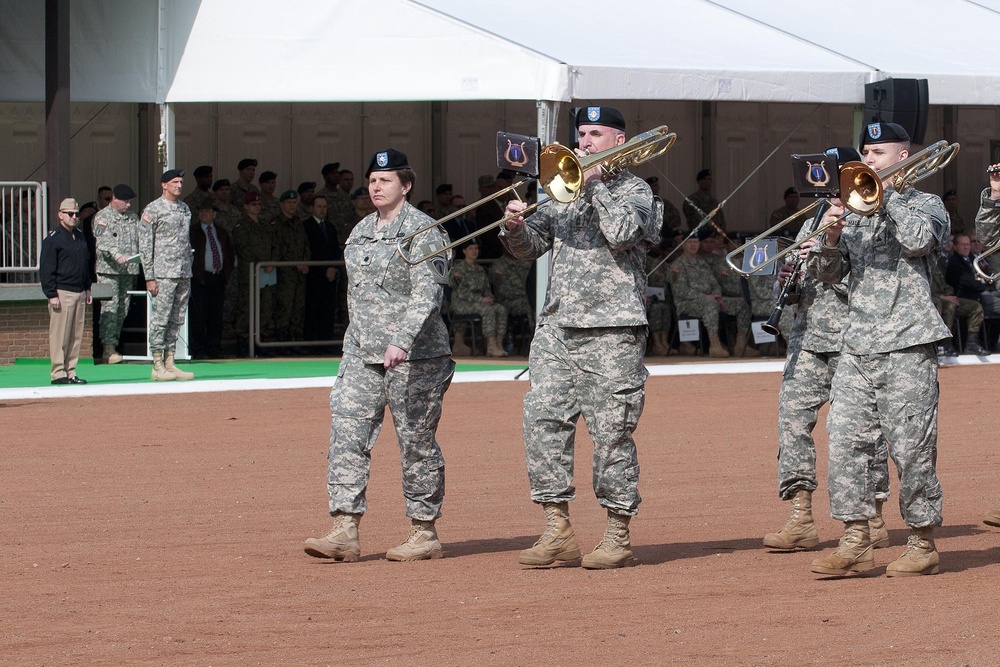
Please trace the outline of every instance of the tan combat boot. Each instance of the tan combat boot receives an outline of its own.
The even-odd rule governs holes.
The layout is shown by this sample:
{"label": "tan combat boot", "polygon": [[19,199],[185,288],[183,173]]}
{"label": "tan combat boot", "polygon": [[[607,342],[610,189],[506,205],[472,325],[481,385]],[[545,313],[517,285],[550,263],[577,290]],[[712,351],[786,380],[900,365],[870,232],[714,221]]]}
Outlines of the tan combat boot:
{"label": "tan combat boot", "polygon": [[767,534],[763,541],[764,546],[771,549],[780,550],[808,549],[817,546],[819,542],[818,533],[811,512],[811,490],[799,489],[792,498],[791,515],[784,527],[779,532]]}
{"label": "tan combat boot", "polygon": [[123,362],[123,357],[116,349],[116,344],[104,344],[103,359],[107,364],[117,364]]}
{"label": "tan combat boot", "polygon": [[983,522],[988,525],[1000,527],[1000,509],[993,509],[988,512],[984,517]]}
{"label": "tan combat boot", "polygon": [[682,342],[679,344],[678,351],[679,355],[686,356],[693,356],[697,354],[697,349],[692,343],[686,342]]}
{"label": "tan combat boot", "polygon": [[151,379],[154,381],[171,381],[176,379],[175,375],[166,369],[163,359],[163,351],[157,351],[152,353],[153,359],[153,366],[151,374]]}
{"label": "tan combat boot", "polygon": [[415,561],[441,558],[443,554],[442,546],[437,536],[435,528],[434,521],[423,521],[411,518],[411,525],[410,532],[407,538],[400,546],[389,549],[386,554],[386,559],[390,561]]}
{"label": "tan combat boot", "polygon": [[667,341],[667,331],[654,331],[651,335],[651,343],[650,350],[653,356],[668,356],[670,351]]}
{"label": "tan combat boot", "polygon": [[193,373],[181,370],[174,364],[174,350],[170,349],[165,351],[164,365],[168,371],[174,374],[176,380],[181,381],[186,381],[194,379],[195,375]]}
{"label": "tan combat boot", "polygon": [[362,515],[358,514],[348,514],[336,511],[333,516],[334,525],[324,537],[306,539],[304,545],[305,554],[318,558],[325,558],[343,562],[357,562],[360,555],[360,548],[358,528]]}
{"label": "tan combat boot", "polygon": [[838,547],[834,553],[814,560],[810,570],[815,573],[830,575],[845,575],[851,572],[864,572],[873,569],[874,565],[873,551],[871,545],[868,520],[845,522],[845,530]]}
{"label": "tan combat boot", "polygon": [[626,567],[635,564],[630,546],[629,524],[631,517],[614,513],[609,510],[607,526],[602,540],[592,552],[583,557],[581,566],[586,569],[610,569]]}
{"label": "tan combat boot", "polygon": [[940,570],[939,563],[939,555],[932,537],[934,527],[912,528],[908,538],[906,551],[899,558],[888,565],[886,571],[886,577],[930,575],[938,574]]}
{"label": "tan combat boot", "polygon": [[747,335],[745,333],[737,335],[734,347],[734,356],[738,357],[751,358],[760,356],[760,352],[756,349],[748,346]]}
{"label": "tan combat boot", "polygon": [[460,331],[456,331],[454,338],[454,342],[452,346],[452,356],[459,357],[463,357],[472,356],[472,349],[465,343],[463,333]]}
{"label": "tan combat boot", "polygon": [[718,335],[709,335],[710,348],[709,349],[709,357],[716,358],[728,358],[730,354],[721,343],[720,339]]}
{"label": "tan combat boot", "polygon": [[546,517],[546,529],[532,547],[521,552],[518,562],[523,565],[541,566],[550,565],[556,561],[568,561],[580,558],[581,552],[568,516],[568,503],[543,503],[542,507]]}
{"label": "tan combat boot", "polygon": [[883,506],[883,501],[876,500],[876,516],[869,520],[870,538],[873,549],[885,548],[889,546],[889,537],[888,530],[882,516]]}
{"label": "tan combat boot", "polygon": [[501,338],[499,335],[495,335],[487,337],[487,355],[491,357],[504,357],[508,356],[506,351],[504,350]]}

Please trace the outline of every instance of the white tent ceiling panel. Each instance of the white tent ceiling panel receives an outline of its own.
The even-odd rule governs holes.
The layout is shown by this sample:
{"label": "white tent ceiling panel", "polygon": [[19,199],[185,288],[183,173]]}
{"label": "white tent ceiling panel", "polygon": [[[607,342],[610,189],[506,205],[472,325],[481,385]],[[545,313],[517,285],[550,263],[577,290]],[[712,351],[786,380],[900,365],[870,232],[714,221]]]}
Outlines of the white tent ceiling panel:
{"label": "white tent ceiling panel", "polygon": [[523,47],[406,0],[383,0],[379,2],[292,0],[243,3],[237,12],[227,0],[203,0],[165,99],[170,102],[305,101],[390,101],[506,99],[568,99],[568,71],[565,65]]}

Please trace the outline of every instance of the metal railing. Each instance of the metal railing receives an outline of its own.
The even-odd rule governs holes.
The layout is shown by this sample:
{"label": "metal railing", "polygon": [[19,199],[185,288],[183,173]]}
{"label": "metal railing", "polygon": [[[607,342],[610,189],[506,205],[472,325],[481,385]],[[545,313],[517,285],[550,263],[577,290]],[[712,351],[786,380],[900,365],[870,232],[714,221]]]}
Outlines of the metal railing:
{"label": "metal railing", "polygon": [[42,239],[47,229],[47,196],[44,182],[0,182],[0,221],[2,225],[2,235],[0,239],[0,281],[18,283],[37,282]]}

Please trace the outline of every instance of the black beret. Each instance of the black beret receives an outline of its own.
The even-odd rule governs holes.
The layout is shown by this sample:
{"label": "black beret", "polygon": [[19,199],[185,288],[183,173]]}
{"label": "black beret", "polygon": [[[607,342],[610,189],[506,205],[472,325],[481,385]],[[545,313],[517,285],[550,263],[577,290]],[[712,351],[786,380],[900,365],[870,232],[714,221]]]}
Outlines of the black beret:
{"label": "black beret", "polygon": [[322,167],[321,174],[325,176],[332,172],[339,171],[340,162],[334,162],[332,163],[328,163]]}
{"label": "black beret", "polygon": [[212,210],[217,211],[219,210],[211,198],[206,198],[200,202],[198,206],[198,210]]}
{"label": "black beret", "polygon": [[910,141],[910,137],[905,129],[901,125],[894,123],[874,122],[867,125],[862,132],[859,142],[859,149],[863,149],[866,144],[897,143]]}
{"label": "black beret", "polygon": [[862,161],[862,157],[858,151],[852,147],[830,147],[824,151],[824,154],[831,157],[836,160],[838,167],[850,162],[854,161],[858,162]]}
{"label": "black beret", "polygon": [[438,195],[443,194],[447,192],[452,192],[453,188],[452,184],[441,184],[437,186],[435,193]]}
{"label": "black beret", "polygon": [[215,191],[219,190],[221,187],[231,187],[231,182],[227,179],[220,179],[216,180],[212,187],[212,190]]}
{"label": "black beret", "polygon": [[268,182],[276,179],[278,175],[274,172],[270,171],[265,171],[261,173],[261,174],[258,180],[260,184],[261,183]]}
{"label": "black beret", "polygon": [[369,194],[367,187],[363,186],[357,188],[351,193],[350,198],[353,200],[358,198]]}
{"label": "black beret", "polygon": [[238,170],[240,171],[246,168],[251,166],[256,167],[258,163],[257,159],[246,158],[241,160],[238,164]]}
{"label": "black beret", "polygon": [[713,176],[710,169],[703,169],[698,172],[696,177],[696,181],[699,181],[707,177]]}
{"label": "black beret", "polygon": [[279,199],[279,203],[282,203],[288,200],[293,199],[298,200],[299,196],[297,192],[293,190],[286,190],[280,195]]}
{"label": "black beret", "polygon": [[647,178],[646,177],[645,182],[650,185],[658,183],[658,177],[656,176],[651,176]]}
{"label": "black beret", "polygon": [[300,195],[309,190],[315,190],[316,186],[316,182],[303,182],[298,185],[297,191]]}
{"label": "black beret", "polygon": [[576,118],[576,126],[577,130],[581,125],[597,125],[609,127],[624,131],[626,128],[625,120],[621,113],[616,109],[611,107],[590,106],[579,109]]}
{"label": "black beret", "polygon": [[377,152],[371,159],[364,176],[368,178],[373,171],[391,171],[411,168],[409,167],[406,154],[393,148],[389,148],[385,150]]}
{"label": "black beret", "polygon": [[942,199],[947,198],[953,196],[957,196],[957,191],[953,189],[949,189],[951,190],[946,191],[943,196]]}
{"label": "black beret", "polygon": [[183,178],[186,172],[182,169],[171,169],[164,172],[161,177],[161,183],[166,183],[176,178]]}
{"label": "black beret", "polygon": [[798,193],[797,189],[793,186],[787,188],[784,192],[783,197],[786,198],[791,195],[794,194],[798,194]]}
{"label": "black beret", "polygon": [[697,236],[698,240],[703,240],[709,238],[717,237],[719,235],[715,230],[708,227],[704,227],[698,231]]}
{"label": "black beret", "polygon": [[136,195],[132,188],[125,184],[118,184],[113,189],[113,196],[117,199],[124,201],[134,199]]}
{"label": "black beret", "polygon": [[198,178],[205,176],[210,176],[213,172],[213,167],[209,165],[204,165],[197,167],[193,172],[193,177]]}

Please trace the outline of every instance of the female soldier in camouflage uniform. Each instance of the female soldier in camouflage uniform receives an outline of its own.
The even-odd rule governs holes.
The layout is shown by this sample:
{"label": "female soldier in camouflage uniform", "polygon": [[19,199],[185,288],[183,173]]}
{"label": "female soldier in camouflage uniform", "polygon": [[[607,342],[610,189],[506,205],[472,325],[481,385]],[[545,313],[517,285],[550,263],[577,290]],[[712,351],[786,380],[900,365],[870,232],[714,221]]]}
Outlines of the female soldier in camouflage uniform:
{"label": "female soldier in camouflage uniform", "polygon": [[[329,399],[332,412],[328,477],[329,509],[335,524],[325,537],[306,539],[305,550],[310,556],[354,562],[359,558],[358,524],[367,508],[365,495],[369,477],[371,450],[380,431],[386,405],[390,409],[398,438],[402,462],[402,486],[412,530],[402,545],[388,550],[387,560],[404,561],[440,558],[443,552],[434,527],[444,497],[444,461],[434,435],[441,415],[441,403],[454,371],[446,330],[440,312],[448,264],[443,257],[412,266],[403,262],[396,251],[397,239],[434,223],[405,200],[416,179],[403,153],[390,148],[374,155],[366,173],[376,212],[365,217],[350,234],[345,247],[350,324],[345,334],[343,358]],[[434,228],[413,238],[412,248],[442,248],[445,242],[443,233]]]}

